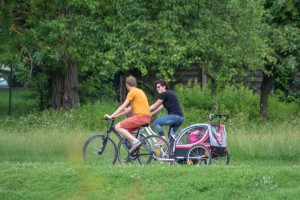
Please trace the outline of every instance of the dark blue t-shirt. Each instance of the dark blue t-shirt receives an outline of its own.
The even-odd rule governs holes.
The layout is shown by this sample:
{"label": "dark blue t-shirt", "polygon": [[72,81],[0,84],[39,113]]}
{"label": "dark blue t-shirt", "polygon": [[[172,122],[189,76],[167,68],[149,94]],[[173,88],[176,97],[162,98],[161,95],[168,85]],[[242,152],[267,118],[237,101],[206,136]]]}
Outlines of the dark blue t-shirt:
{"label": "dark blue t-shirt", "polygon": [[184,116],[178,99],[174,92],[168,90],[164,92],[159,94],[159,99],[163,100],[163,105],[166,109],[168,112],[168,114],[178,115],[180,116]]}

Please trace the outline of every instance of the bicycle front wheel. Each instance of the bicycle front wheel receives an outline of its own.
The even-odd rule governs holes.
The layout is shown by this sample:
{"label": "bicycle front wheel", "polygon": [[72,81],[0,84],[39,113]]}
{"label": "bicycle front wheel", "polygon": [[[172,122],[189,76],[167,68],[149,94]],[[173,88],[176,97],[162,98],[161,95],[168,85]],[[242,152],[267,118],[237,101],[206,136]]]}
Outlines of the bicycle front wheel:
{"label": "bicycle front wheel", "polygon": [[83,156],[86,163],[100,165],[115,164],[117,157],[117,150],[116,145],[112,139],[103,135],[94,135],[87,140],[84,145],[83,152]]}

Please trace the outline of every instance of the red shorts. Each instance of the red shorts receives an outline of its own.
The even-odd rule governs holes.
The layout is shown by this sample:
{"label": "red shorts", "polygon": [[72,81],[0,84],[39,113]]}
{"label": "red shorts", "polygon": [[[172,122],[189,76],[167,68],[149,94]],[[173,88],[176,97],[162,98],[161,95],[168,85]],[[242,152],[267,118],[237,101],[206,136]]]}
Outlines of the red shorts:
{"label": "red shorts", "polygon": [[120,127],[125,129],[129,131],[130,132],[132,132],[136,130],[141,126],[145,124],[150,123],[151,119],[152,118],[148,115],[134,115],[134,116],[127,118],[124,120],[120,122]]}

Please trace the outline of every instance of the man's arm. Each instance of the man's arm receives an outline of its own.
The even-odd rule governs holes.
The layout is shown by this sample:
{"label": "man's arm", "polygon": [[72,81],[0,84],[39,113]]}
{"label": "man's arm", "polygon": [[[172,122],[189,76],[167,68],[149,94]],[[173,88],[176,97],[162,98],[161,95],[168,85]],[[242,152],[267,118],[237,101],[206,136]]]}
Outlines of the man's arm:
{"label": "man's arm", "polygon": [[127,114],[131,112],[132,112],[132,110],[131,106],[128,106],[128,107],[124,109],[125,110],[120,113],[116,115],[115,114],[115,118],[116,118],[125,114]]}
{"label": "man's arm", "polygon": [[126,112],[125,108],[129,105],[130,101],[126,99],[121,106],[119,106],[117,110],[111,115],[106,114],[105,117],[111,118],[115,118],[120,116],[126,113]]}

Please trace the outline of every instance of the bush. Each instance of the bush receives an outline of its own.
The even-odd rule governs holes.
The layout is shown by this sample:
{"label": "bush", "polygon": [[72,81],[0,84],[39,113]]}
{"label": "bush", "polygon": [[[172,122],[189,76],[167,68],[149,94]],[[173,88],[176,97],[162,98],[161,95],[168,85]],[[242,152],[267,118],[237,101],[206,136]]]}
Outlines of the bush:
{"label": "bush", "polygon": [[298,119],[300,115],[300,104],[295,102],[288,103],[280,101],[278,97],[276,96],[269,98],[268,115],[270,120],[275,121],[273,120],[280,121],[289,121],[291,120]]}
{"label": "bush", "polygon": [[[226,86],[223,90],[219,91],[216,98],[217,106],[217,111],[214,110],[213,100],[210,94],[210,91],[207,87],[201,88],[196,80],[195,82],[189,82],[187,86],[178,85],[176,88],[176,92],[183,108],[187,121],[190,123],[201,120],[203,121],[207,121],[207,116],[211,113],[219,113],[228,114],[232,117],[244,118],[245,120],[249,120],[260,121],[260,98],[259,94],[255,93],[251,90],[243,85],[233,86]],[[268,112],[270,121],[271,120],[287,121],[298,116],[299,118],[300,108],[299,104],[295,103],[291,103],[281,102],[277,96],[269,96],[269,105]]]}
{"label": "bush", "polygon": [[228,86],[226,87],[218,93],[217,101],[219,110],[218,112],[222,113],[226,113],[232,116],[240,115],[247,116],[249,120],[250,119],[258,119],[259,117],[259,97],[258,95],[253,93],[254,92],[250,90],[246,87],[241,85],[239,86]]}

